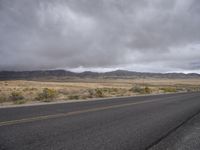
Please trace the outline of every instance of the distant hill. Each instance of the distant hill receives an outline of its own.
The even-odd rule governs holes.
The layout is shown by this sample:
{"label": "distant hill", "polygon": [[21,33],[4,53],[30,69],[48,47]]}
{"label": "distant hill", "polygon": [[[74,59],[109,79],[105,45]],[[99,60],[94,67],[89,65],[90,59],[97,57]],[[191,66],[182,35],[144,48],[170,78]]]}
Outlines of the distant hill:
{"label": "distant hill", "polygon": [[25,79],[29,80],[34,79],[53,79],[72,78],[158,78],[177,79],[182,79],[195,78],[199,78],[200,80],[200,74],[192,73],[188,74],[180,73],[150,73],[136,72],[123,70],[119,70],[108,72],[102,73],[92,72],[88,71],[80,73],[70,72],[72,71],[58,70],[48,70],[44,71],[1,71],[0,74],[0,80],[8,80]]}

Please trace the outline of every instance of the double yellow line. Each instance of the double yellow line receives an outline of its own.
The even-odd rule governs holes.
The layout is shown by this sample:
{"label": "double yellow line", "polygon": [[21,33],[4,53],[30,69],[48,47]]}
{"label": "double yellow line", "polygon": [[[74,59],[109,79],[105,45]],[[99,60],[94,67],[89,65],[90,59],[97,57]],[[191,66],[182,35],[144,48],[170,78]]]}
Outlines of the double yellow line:
{"label": "double yellow line", "polygon": [[37,121],[51,119],[62,117],[67,117],[69,116],[81,114],[91,112],[106,110],[116,108],[120,108],[128,106],[136,105],[141,104],[155,102],[160,101],[160,99],[156,99],[158,100],[152,100],[137,102],[122,104],[115,105],[102,107],[96,108],[87,109],[83,110],[73,111],[74,112],[61,113],[49,115],[38,116],[34,117],[26,118],[15,120],[6,121],[0,122],[0,127],[4,126],[13,125],[19,124],[32,122]]}

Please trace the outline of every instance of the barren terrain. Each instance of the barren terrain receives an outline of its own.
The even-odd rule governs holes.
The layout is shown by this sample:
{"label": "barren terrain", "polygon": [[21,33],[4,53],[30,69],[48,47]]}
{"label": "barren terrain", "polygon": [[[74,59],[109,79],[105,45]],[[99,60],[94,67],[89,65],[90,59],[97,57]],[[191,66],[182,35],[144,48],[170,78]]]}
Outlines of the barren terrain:
{"label": "barren terrain", "polygon": [[137,95],[152,94],[170,93],[177,92],[183,92],[198,91],[200,88],[200,80],[196,79],[91,79],[87,78],[89,79],[70,80],[62,82],[58,82],[36,81],[16,80],[6,81],[0,81],[0,100],[1,104],[17,104],[30,103],[45,102],[65,100],[87,99],[108,97],[131,96]]}

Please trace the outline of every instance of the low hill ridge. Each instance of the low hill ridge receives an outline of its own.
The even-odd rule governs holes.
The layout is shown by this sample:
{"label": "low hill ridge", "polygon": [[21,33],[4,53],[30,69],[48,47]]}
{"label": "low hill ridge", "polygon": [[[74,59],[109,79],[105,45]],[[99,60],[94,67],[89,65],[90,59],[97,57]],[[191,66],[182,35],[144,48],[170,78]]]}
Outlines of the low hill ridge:
{"label": "low hill ridge", "polygon": [[71,78],[75,77],[80,78],[160,78],[177,79],[196,78],[200,78],[200,74],[194,73],[185,74],[183,73],[154,73],[142,72],[138,72],[123,70],[119,70],[108,72],[102,73],[87,71],[79,73],[63,70],[45,70],[41,71],[40,70],[36,71],[0,71],[0,80],[5,80],[24,79],[29,79],[48,78],[58,78],[67,77]]}

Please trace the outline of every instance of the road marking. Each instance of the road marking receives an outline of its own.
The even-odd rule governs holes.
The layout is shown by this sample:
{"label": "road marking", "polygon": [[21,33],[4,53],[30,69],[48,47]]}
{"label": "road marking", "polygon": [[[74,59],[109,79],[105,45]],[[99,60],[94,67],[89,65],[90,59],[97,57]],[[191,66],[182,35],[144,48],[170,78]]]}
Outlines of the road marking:
{"label": "road marking", "polygon": [[[84,110],[72,111],[74,112],[61,113],[50,115],[37,116],[35,117],[26,118],[15,120],[6,121],[0,122],[0,127],[3,126],[19,124],[23,123],[27,123],[37,121],[51,119],[55,118],[64,117],[75,115],[81,114],[84,113],[99,111],[111,109],[116,108],[120,108],[128,106],[136,105],[141,104],[155,102],[160,101],[162,100],[158,99],[156,100],[150,100],[138,102],[129,103],[116,105],[101,107],[97,108],[93,108]],[[173,96],[172,97],[168,97],[168,98],[172,98]]]}

